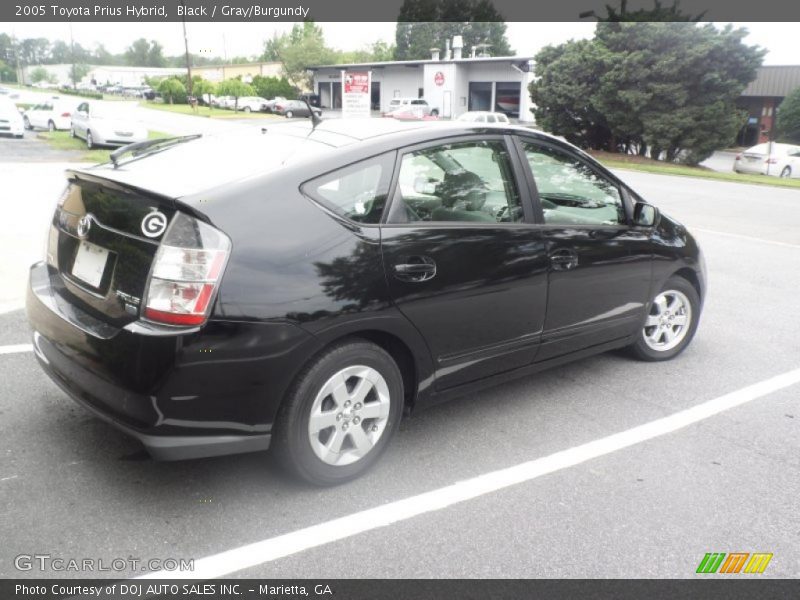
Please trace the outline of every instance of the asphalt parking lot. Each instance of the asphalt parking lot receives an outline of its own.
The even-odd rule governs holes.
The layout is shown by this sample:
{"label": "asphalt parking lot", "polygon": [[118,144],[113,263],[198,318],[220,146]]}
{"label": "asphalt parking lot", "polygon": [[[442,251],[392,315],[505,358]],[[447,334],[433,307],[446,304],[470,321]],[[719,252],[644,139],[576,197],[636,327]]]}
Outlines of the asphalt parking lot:
{"label": "asphalt parking lot", "polygon": [[[800,191],[630,172],[619,172],[644,197],[689,226],[700,240],[708,263],[709,291],[699,331],[690,349],[673,361],[661,364],[638,363],[618,354],[607,354],[504,385],[416,414],[405,421],[383,460],[361,480],[333,489],[314,489],[290,480],[274,469],[267,455],[256,454],[174,463],[153,463],[134,442],[77,406],[41,373],[31,352],[9,346],[29,343],[29,333],[21,310],[0,314],[0,490],[2,543],[0,577],[86,576],[77,572],[17,571],[14,558],[21,554],[71,558],[201,559],[261,541],[261,545],[236,552],[231,560],[203,563],[230,576],[276,578],[490,577],[691,578],[706,552],[769,552],[774,556],[762,577],[796,577],[800,570],[800,376],[800,325],[797,295],[800,283]],[[670,430],[658,424],[656,435],[593,456],[584,446],[733,393],[744,394],[742,403]],[[492,478],[504,469],[578,448],[581,458],[538,473],[529,468],[517,484],[497,486]],[[415,510],[382,521],[371,511],[422,495]],[[785,385],[752,392],[751,385],[791,372]],[[472,479],[470,499],[447,491],[447,485]],[[16,203],[53,203],[37,189]],[[139,571],[92,573],[101,577],[140,575]],[[25,196],[25,183],[12,182],[19,194]],[[345,526],[330,522],[346,516]]]}

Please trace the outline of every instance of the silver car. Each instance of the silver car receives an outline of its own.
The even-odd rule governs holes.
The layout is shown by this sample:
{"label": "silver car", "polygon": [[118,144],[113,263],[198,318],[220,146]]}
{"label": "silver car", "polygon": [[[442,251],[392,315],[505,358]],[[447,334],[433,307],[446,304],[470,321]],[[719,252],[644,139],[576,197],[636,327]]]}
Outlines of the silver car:
{"label": "silver car", "polygon": [[785,178],[800,178],[800,146],[781,143],[763,143],[752,147],[736,155],[733,170],[738,173],[770,175]]}
{"label": "silver car", "polygon": [[122,107],[115,106],[100,102],[87,101],[80,104],[72,115],[70,133],[72,137],[78,137],[85,140],[88,148],[93,148],[97,146],[120,146],[148,139],[148,130]]}

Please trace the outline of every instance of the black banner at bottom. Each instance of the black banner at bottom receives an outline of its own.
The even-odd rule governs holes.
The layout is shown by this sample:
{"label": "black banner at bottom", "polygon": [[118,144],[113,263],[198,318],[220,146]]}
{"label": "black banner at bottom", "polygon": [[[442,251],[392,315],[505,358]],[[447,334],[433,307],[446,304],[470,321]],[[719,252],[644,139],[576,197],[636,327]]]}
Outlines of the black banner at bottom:
{"label": "black banner at bottom", "polygon": [[305,598],[347,600],[513,600],[540,598],[549,600],[590,598],[594,600],[611,600],[668,598],[672,600],[687,599],[763,600],[800,598],[800,580],[729,579],[662,580],[556,580],[534,579],[530,580],[452,579],[438,580],[424,579],[306,580],[231,579],[200,582],[181,580],[125,580],[121,581],[94,579],[0,580],[0,600],[55,600],[79,599],[122,600],[146,599],[151,600],[301,600]]}

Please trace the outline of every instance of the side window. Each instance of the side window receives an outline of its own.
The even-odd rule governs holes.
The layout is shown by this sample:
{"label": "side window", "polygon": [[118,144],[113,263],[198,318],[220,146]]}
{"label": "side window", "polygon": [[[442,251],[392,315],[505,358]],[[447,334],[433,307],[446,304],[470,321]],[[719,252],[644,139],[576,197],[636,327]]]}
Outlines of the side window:
{"label": "side window", "polygon": [[495,116],[493,115],[487,115],[486,119],[488,123],[495,123],[496,121]]}
{"label": "side window", "polygon": [[614,225],[626,223],[624,206],[618,187],[610,181],[604,178],[578,159],[560,150],[547,146],[523,141],[523,147],[535,180],[546,224],[567,225]]}
{"label": "side window", "polygon": [[380,222],[388,193],[395,153],[391,153],[355,164],[324,175],[303,185],[302,191],[321,204],[335,213],[356,222],[372,224]]}
{"label": "side window", "polygon": [[482,222],[489,223],[518,222],[524,219],[518,190],[513,175],[510,158],[503,141],[483,140],[449,144],[423,149],[403,155],[390,221],[396,223],[426,221],[433,222]]}

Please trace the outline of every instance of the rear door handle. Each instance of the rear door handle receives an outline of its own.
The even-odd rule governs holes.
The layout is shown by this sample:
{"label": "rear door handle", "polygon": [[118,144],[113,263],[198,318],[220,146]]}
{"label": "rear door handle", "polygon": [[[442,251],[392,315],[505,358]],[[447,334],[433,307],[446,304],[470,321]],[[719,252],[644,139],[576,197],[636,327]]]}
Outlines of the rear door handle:
{"label": "rear door handle", "polygon": [[394,265],[394,275],[398,280],[412,282],[422,282],[432,279],[436,274],[436,264],[431,258],[424,256],[412,256],[410,257],[404,257],[405,262]]}
{"label": "rear door handle", "polygon": [[553,251],[549,256],[550,262],[553,270],[571,270],[578,266],[579,262],[578,255],[574,250],[563,248]]}

